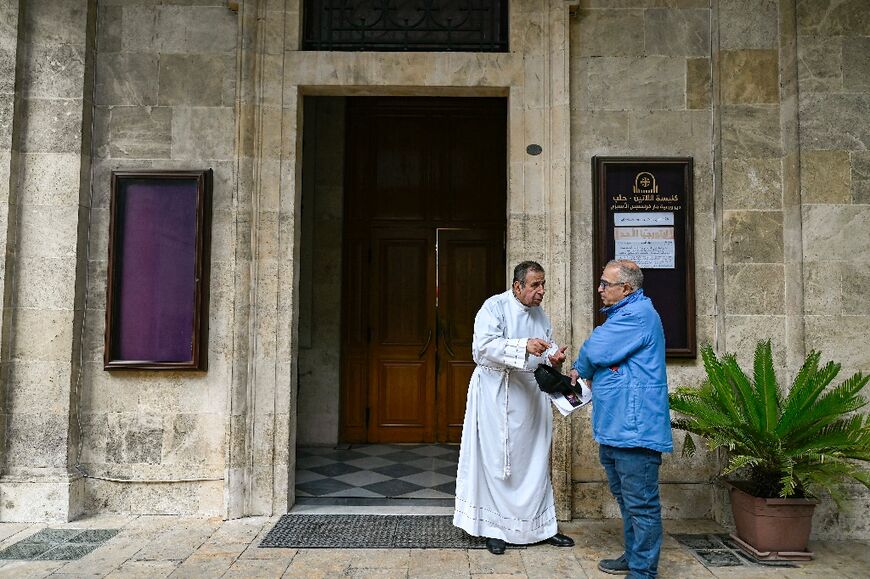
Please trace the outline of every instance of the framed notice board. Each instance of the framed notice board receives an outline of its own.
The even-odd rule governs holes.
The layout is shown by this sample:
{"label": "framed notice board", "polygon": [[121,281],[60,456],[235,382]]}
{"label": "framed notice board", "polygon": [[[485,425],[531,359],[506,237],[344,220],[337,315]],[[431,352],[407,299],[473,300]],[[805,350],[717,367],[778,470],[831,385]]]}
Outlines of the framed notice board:
{"label": "framed notice board", "polygon": [[116,171],[112,173],[110,231],[109,236],[104,369],[206,370],[210,227],[212,170],[200,171]]}
{"label": "framed notice board", "polygon": [[[693,227],[693,163],[691,158],[649,157],[593,157],[594,223],[594,265],[593,280],[597,280],[605,264],[612,259],[630,259],[638,263],[644,274],[644,292],[652,301],[662,320],[668,357],[695,358],[697,353],[696,342]],[[597,291],[594,297],[596,326],[602,324],[606,318],[600,312],[601,303]]]}

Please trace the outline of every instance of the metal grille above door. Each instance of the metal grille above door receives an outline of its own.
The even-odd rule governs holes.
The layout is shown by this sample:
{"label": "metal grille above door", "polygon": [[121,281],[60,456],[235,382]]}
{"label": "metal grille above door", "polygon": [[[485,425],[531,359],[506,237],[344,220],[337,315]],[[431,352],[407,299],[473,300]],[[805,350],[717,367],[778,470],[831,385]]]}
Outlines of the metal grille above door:
{"label": "metal grille above door", "polygon": [[508,48],[508,0],[304,0],[304,29],[303,50],[338,51],[415,51],[506,52]]}

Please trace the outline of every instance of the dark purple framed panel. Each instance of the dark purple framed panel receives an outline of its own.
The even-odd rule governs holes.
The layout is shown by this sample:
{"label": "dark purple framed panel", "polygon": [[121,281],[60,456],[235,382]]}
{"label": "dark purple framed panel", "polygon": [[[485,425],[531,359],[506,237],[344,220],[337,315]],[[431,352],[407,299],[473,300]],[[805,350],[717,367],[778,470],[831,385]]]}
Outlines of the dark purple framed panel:
{"label": "dark purple framed panel", "polygon": [[[611,259],[631,259],[639,264],[644,274],[644,293],[652,299],[664,327],[667,357],[695,358],[697,354],[695,304],[693,227],[693,162],[691,158],[653,157],[592,157],[594,201],[594,267],[592,285],[596,284],[604,265]],[[604,322],[604,316],[600,312],[600,299],[596,292],[594,297],[596,326]]]}
{"label": "dark purple framed panel", "polygon": [[169,369],[206,370],[208,285],[212,170],[200,171],[117,171],[112,173],[104,368],[109,369]]}

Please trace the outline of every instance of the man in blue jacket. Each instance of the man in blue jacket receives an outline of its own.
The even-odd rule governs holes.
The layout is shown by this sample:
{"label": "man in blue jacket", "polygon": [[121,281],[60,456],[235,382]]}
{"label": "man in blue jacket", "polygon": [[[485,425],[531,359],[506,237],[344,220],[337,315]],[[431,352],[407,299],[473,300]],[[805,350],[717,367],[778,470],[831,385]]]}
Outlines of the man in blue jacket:
{"label": "man in blue jacket", "polygon": [[663,328],[658,314],[642,290],[643,274],[638,265],[631,260],[616,260],[608,263],[603,271],[598,288],[607,318],[604,324],[596,328],[582,346],[570,372],[573,382],[580,376],[591,383],[593,397],[592,420],[594,438],[600,445],[600,460],[607,474],[610,489],[617,501],[623,518],[625,551],[619,558],[599,561],[599,570],[612,574],[629,574],[636,579],[656,577],[663,536],[658,481],[661,453],[673,451],[670,423]]}

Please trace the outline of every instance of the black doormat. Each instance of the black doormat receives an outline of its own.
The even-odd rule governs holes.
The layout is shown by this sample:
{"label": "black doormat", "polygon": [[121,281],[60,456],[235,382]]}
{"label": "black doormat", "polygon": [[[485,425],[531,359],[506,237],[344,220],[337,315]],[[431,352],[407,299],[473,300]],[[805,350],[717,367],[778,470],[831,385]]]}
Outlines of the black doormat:
{"label": "black doormat", "polygon": [[681,544],[687,548],[705,567],[754,566],[752,565],[794,568],[798,565],[782,560],[761,560],[741,550],[738,544],[727,534],[675,534],[670,534]]}
{"label": "black doormat", "polygon": [[485,538],[471,536],[452,524],[452,517],[448,515],[284,515],[260,543],[259,547],[296,548],[402,548],[433,549],[437,548],[462,549],[485,549]]}

